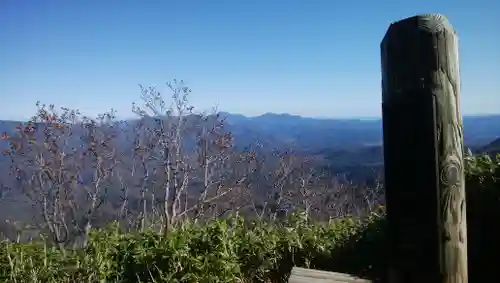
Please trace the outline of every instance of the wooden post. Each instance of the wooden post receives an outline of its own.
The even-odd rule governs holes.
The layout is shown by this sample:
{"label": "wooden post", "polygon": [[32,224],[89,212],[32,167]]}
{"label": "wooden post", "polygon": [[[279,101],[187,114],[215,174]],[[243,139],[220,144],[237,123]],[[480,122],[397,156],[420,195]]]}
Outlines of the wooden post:
{"label": "wooden post", "polygon": [[386,197],[390,239],[391,265],[389,276],[391,282],[430,282],[467,283],[467,252],[466,215],[463,158],[463,137],[462,120],[459,108],[460,85],[458,57],[458,41],[455,31],[443,15],[432,14],[412,17],[391,24],[381,44],[382,72],[382,96]]}

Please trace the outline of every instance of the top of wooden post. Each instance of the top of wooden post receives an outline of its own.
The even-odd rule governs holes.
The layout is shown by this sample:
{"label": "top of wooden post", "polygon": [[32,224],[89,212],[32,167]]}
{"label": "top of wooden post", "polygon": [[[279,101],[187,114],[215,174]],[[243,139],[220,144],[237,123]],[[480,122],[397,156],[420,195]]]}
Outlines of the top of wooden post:
{"label": "top of wooden post", "polygon": [[458,37],[456,32],[446,17],[440,14],[423,14],[411,17],[392,23],[389,27],[381,43],[383,89],[385,84],[397,84],[397,88],[392,87],[392,92],[384,91],[382,94],[382,102],[392,99],[395,91],[403,94],[405,89],[418,89],[417,85],[425,84],[424,75],[428,74],[428,69],[438,68],[438,65],[445,68],[449,74],[455,74],[458,69],[458,58],[455,63],[445,58],[458,56]]}
{"label": "top of wooden post", "polygon": [[395,33],[404,32],[416,31],[433,34],[445,31],[456,33],[454,29],[451,25],[448,20],[444,15],[438,14],[421,14],[398,21],[394,22],[390,25],[382,42],[386,41],[388,37]]}

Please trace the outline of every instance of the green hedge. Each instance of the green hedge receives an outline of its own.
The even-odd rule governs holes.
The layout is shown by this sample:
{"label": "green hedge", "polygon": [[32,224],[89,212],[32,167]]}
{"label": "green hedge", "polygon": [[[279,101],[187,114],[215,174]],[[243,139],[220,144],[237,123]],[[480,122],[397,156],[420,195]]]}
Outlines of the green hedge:
{"label": "green hedge", "polygon": [[[3,242],[0,248],[0,281],[19,282],[271,282],[286,282],[289,272],[294,265],[314,267],[325,269],[370,271],[365,267],[371,253],[368,246],[360,251],[366,255],[356,254],[352,240],[360,237],[360,233],[373,223],[377,215],[364,221],[348,219],[333,221],[327,224],[310,224],[301,214],[297,214],[286,223],[278,224],[245,221],[237,217],[226,220],[215,220],[202,226],[186,224],[173,230],[165,236],[154,232],[148,232],[137,234],[122,234],[112,224],[109,228],[93,232],[88,246],[85,250],[69,251],[64,256],[55,248],[51,249],[42,244],[15,244]],[[380,240],[374,238],[374,244]]]}
{"label": "green hedge", "polygon": [[468,254],[469,274],[470,282],[486,282],[494,278],[497,267],[496,257],[500,255],[500,154],[493,161],[488,155],[472,158],[468,158],[466,191],[467,193],[467,219],[468,241]]}
{"label": "green hedge", "polygon": [[[354,274],[378,281],[385,281],[388,261],[385,228],[386,223],[383,213],[373,215],[366,219],[344,219],[321,224],[309,222],[300,212],[284,223],[268,223],[251,221],[236,217],[225,220],[213,221],[201,226],[185,223],[165,236],[152,232],[137,234],[123,234],[113,225],[106,229],[93,231],[87,249],[70,251],[63,255],[57,250],[39,243],[15,244],[4,242],[0,244],[0,281],[5,282],[285,282],[293,265]],[[496,266],[495,257],[500,254],[500,243],[497,239],[500,234],[496,228],[500,215],[500,204],[499,159],[493,160],[483,157],[467,158],[467,182],[469,273],[471,282],[486,282],[495,276]]]}

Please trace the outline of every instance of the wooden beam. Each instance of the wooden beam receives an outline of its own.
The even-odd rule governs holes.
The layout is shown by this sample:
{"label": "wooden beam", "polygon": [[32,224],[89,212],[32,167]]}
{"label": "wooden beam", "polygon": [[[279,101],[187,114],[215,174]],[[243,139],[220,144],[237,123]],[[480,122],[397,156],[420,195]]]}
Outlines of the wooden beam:
{"label": "wooden beam", "polygon": [[347,274],[332,272],[323,271],[303,268],[293,267],[288,283],[293,283],[348,283],[371,283],[372,281],[360,278]]}
{"label": "wooden beam", "polygon": [[391,256],[391,269],[389,275],[391,282],[429,282],[464,283],[468,281],[467,260],[466,215],[463,158],[463,138],[462,119],[459,108],[460,85],[457,35],[445,17],[438,14],[413,16],[391,24],[381,44],[382,70],[382,97],[386,194]]}

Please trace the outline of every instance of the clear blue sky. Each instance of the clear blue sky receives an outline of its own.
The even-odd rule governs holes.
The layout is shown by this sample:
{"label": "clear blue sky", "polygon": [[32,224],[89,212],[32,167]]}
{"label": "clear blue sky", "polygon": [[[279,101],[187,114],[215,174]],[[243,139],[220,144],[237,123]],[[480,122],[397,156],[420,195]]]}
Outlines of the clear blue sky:
{"label": "clear blue sky", "polygon": [[462,82],[462,109],[465,114],[500,113],[500,0],[397,1],[391,0],[338,1],[332,0],[225,0],[130,1],[122,0],[59,0],[1,0],[0,7],[0,119],[22,119],[32,116],[36,100],[79,109],[91,116],[115,107],[121,117],[131,117],[131,103],[140,99],[138,84],[164,86],[164,82],[176,78],[185,80],[193,90],[191,101],[197,109],[202,110],[218,105],[220,110],[251,115],[273,112],[326,117],[380,116],[380,42],[391,22],[420,13],[444,13],[459,33]]}

